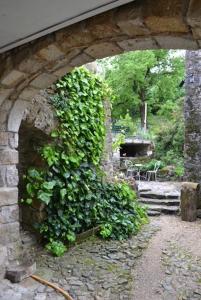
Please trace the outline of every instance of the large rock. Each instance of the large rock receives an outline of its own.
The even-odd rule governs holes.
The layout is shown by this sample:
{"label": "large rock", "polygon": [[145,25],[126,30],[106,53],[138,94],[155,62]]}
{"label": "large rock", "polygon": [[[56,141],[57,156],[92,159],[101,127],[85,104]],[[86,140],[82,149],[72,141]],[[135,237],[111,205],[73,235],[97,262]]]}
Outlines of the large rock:
{"label": "large rock", "polygon": [[183,221],[187,221],[191,222],[196,220],[197,216],[197,208],[199,192],[200,185],[197,183],[188,182],[184,182],[182,185],[181,194],[181,217]]}

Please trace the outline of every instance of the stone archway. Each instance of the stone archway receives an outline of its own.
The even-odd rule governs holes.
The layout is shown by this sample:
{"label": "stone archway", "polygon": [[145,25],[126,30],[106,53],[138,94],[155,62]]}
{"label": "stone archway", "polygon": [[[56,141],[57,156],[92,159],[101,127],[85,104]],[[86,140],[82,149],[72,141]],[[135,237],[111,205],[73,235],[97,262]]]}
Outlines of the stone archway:
{"label": "stone archway", "polygon": [[56,80],[76,66],[82,65],[96,59],[118,54],[124,51],[167,48],[199,49],[201,45],[201,5],[198,0],[159,0],[157,5],[153,5],[153,1],[149,0],[136,1],[91,18],[48,35],[0,55],[0,200],[0,246],[0,250],[5,258],[4,262],[15,257],[13,245],[19,240],[19,225],[17,200],[18,194],[17,186],[18,182],[18,177],[16,165],[18,164],[18,132],[25,110],[29,107],[31,100],[40,90],[48,87]]}
{"label": "stone archway", "polygon": [[[25,184],[23,179],[23,175],[26,174],[29,168],[41,168],[41,169],[45,167],[44,163],[40,156],[39,151],[43,146],[51,141],[50,132],[57,126],[57,122],[55,117],[54,110],[51,105],[49,100],[50,96],[46,91],[41,91],[41,93],[34,97],[31,102],[29,106],[24,113],[23,118],[20,125],[19,132],[19,142],[18,146],[19,160],[18,166],[19,180],[18,189],[19,187],[19,200],[24,197],[25,188]],[[31,231],[35,231],[34,228],[34,224],[40,220],[40,216],[43,215],[42,206],[36,203],[33,205],[20,205],[20,224],[23,229]]]}

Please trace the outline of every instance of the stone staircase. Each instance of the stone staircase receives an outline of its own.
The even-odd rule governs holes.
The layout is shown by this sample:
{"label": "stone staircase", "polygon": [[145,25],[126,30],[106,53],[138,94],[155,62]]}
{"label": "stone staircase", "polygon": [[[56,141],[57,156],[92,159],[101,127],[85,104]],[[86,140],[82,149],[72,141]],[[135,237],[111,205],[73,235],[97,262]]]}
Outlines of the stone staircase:
{"label": "stone staircase", "polygon": [[[148,211],[147,211],[149,216],[157,216],[161,214],[178,214],[180,209],[179,210],[180,204],[180,192],[179,190],[175,190],[169,189],[171,190],[160,188],[161,189],[145,188],[139,188],[139,193],[140,197],[139,202],[146,207],[147,207]],[[154,185],[154,182],[151,183]]]}

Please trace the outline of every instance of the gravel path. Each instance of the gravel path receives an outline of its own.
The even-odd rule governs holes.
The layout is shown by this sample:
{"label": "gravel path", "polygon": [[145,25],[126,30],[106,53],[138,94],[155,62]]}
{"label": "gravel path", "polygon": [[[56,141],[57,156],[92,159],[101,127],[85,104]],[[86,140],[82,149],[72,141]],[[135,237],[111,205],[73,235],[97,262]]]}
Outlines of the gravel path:
{"label": "gravel path", "polygon": [[169,216],[162,216],[155,222],[160,226],[160,230],[156,234],[151,240],[148,247],[144,252],[142,256],[138,261],[136,267],[133,271],[133,275],[135,279],[134,284],[134,296],[132,300],[183,300],[201,299],[201,221],[199,220],[193,223],[182,222],[179,217]]}

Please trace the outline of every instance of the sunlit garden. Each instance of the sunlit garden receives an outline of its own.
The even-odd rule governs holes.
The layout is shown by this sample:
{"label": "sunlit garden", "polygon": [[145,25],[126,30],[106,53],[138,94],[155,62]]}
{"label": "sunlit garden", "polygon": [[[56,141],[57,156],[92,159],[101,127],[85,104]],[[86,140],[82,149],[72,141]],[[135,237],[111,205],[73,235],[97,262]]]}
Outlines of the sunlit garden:
{"label": "sunlit garden", "polygon": [[[184,59],[185,51],[150,50],[148,51],[139,51],[126,53],[115,57],[103,59],[99,62],[106,82],[111,89],[112,93],[112,118],[113,142],[114,164],[117,165],[117,172],[122,170],[125,174],[129,164],[129,171],[133,168],[135,179],[150,180],[147,171],[158,170],[158,180],[181,180],[184,173],[184,159],[183,155],[184,145],[184,122],[183,113],[184,91],[185,66]],[[120,167],[118,167],[118,159],[120,162]],[[138,164],[140,167],[140,176],[139,171]],[[156,179],[153,175],[151,179]]]}

